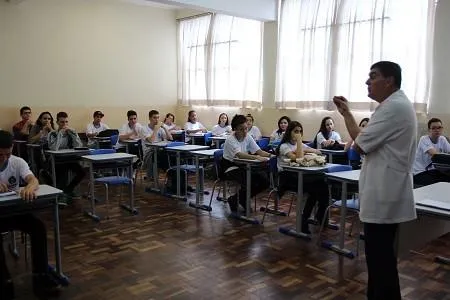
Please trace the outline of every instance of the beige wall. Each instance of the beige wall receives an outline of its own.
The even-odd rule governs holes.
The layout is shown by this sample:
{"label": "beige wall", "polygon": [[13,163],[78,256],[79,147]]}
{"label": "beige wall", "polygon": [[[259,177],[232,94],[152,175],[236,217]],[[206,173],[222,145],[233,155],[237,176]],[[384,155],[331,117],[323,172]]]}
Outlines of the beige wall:
{"label": "beige wall", "polygon": [[137,109],[142,122],[151,108],[158,108],[163,112],[172,111],[176,105],[176,31],[175,10],[135,5],[116,0],[26,0],[18,4],[10,4],[0,0],[0,127],[7,129],[18,117],[18,109],[23,105],[31,106],[36,118],[40,111],[49,110],[53,113],[63,110],[69,112],[72,126],[80,130],[91,120],[93,111],[98,109],[103,110],[106,115],[105,120],[113,127],[120,126],[124,121],[127,109]]}

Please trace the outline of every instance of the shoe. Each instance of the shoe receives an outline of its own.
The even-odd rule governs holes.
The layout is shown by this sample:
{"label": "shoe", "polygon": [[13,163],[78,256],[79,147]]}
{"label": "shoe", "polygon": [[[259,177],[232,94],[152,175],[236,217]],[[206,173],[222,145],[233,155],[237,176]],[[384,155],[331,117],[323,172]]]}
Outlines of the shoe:
{"label": "shoe", "polygon": [[15,298],[14,288],[13,281],[10,279],[2,283],[2,287],[0,290],[0,299],[5,300],[11,300]]}
{"label": "shoe", "polygon": [[60,291],[60,285],[50,274],[46,273],[47,274],[34,274],[33,277],[33,291],[36,297],[40,298],[41,299],[47,299],[50,297],[56,297],[59,295]]}
{"label": "shoe", "polygon": [[62,195],[58,197],[58,205],[62,207],[68,206],[68,205],[72,204],[73,200],[72,199],[68,194],[64,193]]}
{"label": "shoe", "polygon": [[232,195],[234,196],[230,196],[227,200],[228,203],[230,208],[231,212],[236,213],[237,213],[238,209],[237,199],[237,195]]}
{"label": "shoe", "polygon": [[301,232],[305,234],[311,234],[311,231],[309,229],[309,225],[308,218],[302,217],[301,228]]}

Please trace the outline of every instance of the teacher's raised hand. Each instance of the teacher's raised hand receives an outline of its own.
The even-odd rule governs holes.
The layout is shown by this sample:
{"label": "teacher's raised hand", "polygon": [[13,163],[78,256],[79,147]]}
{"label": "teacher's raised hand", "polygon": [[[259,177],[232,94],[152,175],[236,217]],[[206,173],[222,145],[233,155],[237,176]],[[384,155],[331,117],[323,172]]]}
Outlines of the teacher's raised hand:
{"label": "teacher's raised hand", "polygon": [[345,97],[341,96],[334,96],[333,99],[333,101],[337,107],[340,114],[344,115],[350,112],[349,106],[348,105],[348,101]]}

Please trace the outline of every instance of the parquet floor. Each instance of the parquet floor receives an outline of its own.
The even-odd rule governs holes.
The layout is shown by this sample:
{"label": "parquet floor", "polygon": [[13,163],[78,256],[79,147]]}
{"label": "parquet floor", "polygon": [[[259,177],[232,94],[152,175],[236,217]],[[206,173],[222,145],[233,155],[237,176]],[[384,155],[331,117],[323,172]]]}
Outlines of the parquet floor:
{"label": "parquet floor", "polygon": [[[88,202],[84,199],[61,211],[61,232],[64,272],[71,278],[71,285],[64,289],[59,299],[81,300],[158,299],[331,299],[364,299],[366,275],[363,251],[360,256],[354,259],[340,258],[334,253],[315,245],[315,241],[298,240],[278,233],[278,225],[294,225],[295,213],[288,217],[268,216],[263,226],[245,224],[227,217],[228,209],[224,203],[213,200],[213,212],[196,211],[183,202],[143,192],[142,186],[137,188],[137,198],[140,209],[139,215],[131,216],[117,207],[112,210],[110,220],[104,220],[97,224],[84,216],[81,212]],[[450,266],[441,265],[433,262],[434,254],[450,255],[450,235],[446,235],[399,262],[403,298],[411,300],[415,299],[438,300],[450,299]],[[14,276],[17,299],[34,299],[31,293],[30,272],[23,259],[24,246],[19,244],[22,256],[16,263],[10,258],[10,269]],[[44,212],[42,216],[49,226],[49,249],[53,244],[51,214]],[[331,238],[337,237],[337,232],[328,230],[326,234]],[[341,263],[344,279],[340,280],[338,267]],[[346,246],[355,247],[350,237]],[[99,204],[99,214],[106,213]],[[49,255],[53,260],[53,251]]]}

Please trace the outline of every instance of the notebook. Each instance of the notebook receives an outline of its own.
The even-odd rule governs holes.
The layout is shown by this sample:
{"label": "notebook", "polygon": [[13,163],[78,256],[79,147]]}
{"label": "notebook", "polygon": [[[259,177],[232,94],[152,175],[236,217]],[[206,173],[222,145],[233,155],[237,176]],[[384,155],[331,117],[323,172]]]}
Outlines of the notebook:
{"label": "notebook", "polygon": [[12,196],[18,194],[14,191],[10,191],[6,192],[0,193],[0,197]]}

